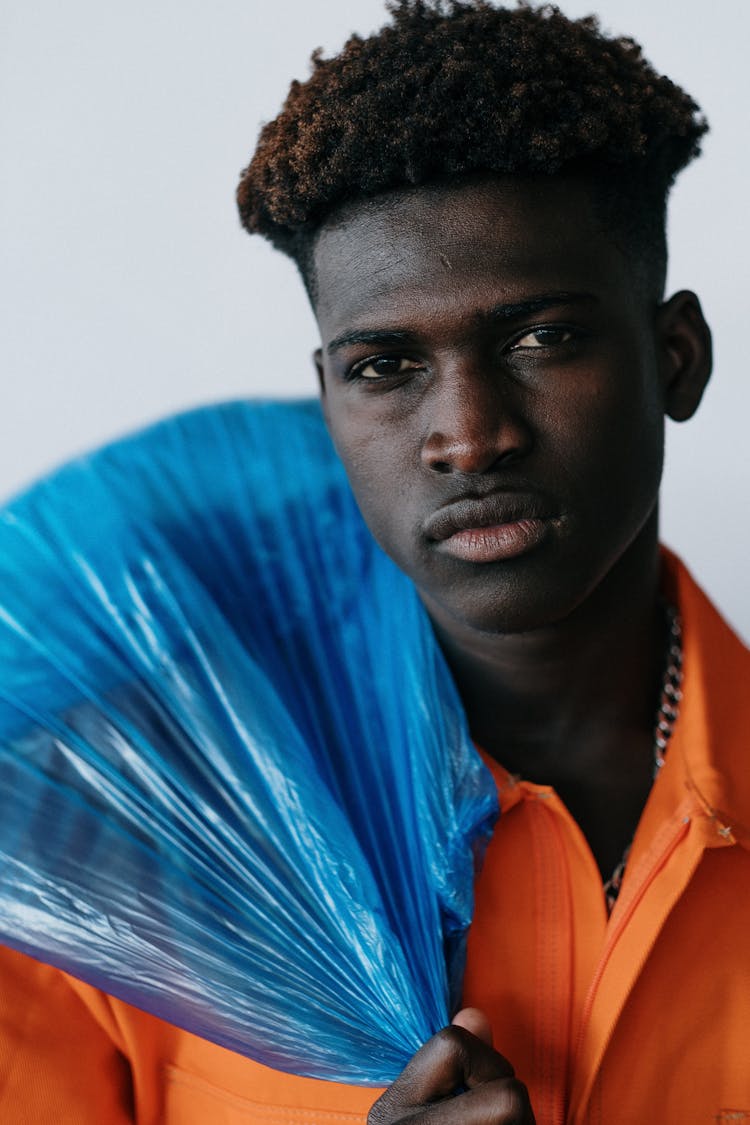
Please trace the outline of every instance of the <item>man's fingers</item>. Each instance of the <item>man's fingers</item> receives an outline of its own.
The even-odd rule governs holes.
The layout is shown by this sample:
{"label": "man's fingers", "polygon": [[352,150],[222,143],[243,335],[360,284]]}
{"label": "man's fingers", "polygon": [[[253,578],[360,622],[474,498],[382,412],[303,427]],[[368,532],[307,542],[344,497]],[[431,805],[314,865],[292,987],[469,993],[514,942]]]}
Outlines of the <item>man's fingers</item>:
{"label": "man's fingers", "polygon": [[368,1118],[368,1125],[536,1125],[526,1086],[515,1078],[503,1078],[485,1084],[452,1097],[414,1107],[388,1103],[389,1090],[373,1107]]}
{"label": "man's fingers", "polygon": [[371,1125],[398,1121],[419,1109],[448,1098],[463,1090],[471,1090],[484,1084],[515,1077],[511,1064],[484,1042],[462,1027],[450,1026],[435,1035],[413,1058],[402,1073],[376,1104],[368,1120]]}
{"label": "man's fingers", "polygon": [[423,1118],[417,1117],[413,1125],[426,1125],[536,1125],[527,1089],[517,1078],[507,1078],[488,1083],[429,1108],[428,1114]]}
{"label": "man's fingers", "polygon": [[467,1029],[474,1026],[483,1036],[489,1033],[489,1026],[483,1014],[475,1009],[464,1009],[458,1016],[456,1022],[433,1037],[414,1057],[399,1077],[374,1105],[368,1117],[368,1125],[534,1125],[534,1118],[525,1086],[516,1079],[511,1064],[487,1043]]}

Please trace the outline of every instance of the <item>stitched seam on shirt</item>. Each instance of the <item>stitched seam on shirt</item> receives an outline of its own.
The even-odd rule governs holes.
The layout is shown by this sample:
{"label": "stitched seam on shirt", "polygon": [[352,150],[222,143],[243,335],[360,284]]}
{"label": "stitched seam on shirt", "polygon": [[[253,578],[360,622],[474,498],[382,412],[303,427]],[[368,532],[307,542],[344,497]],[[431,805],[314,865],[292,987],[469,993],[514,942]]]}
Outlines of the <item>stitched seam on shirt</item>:
{"label": "stitched seam on shirt", "polygon": [[[559,849],[560,840],[553,813],[541,803],[536,806],[531,843],[534,852],[537,926],[537,1009],[535,1013],[535,1024],[537,1040],[534,1063],[540,1089],[545,1120],[549,1119],[551,1125],[561,1125],[565,1112],[564,1103],[567,1074],[561,1059],[550,1054],[552,1044],[561,1040],[560,1028],[550,1023],[548,1006],[551,998],[558,998],[565,974],[562,963],[564,937],[554,926],[547,932],[544,923],[551,912],[556,916],[570,904],[562,888],[568,876]],[[551,856],[545,852],[544,839],[554,841],[555,851]],[[565,1027],[569,1037],[569,1013]],[[550,861],[554,862],[554,869],[549,868]],[[558,1010],[557,1017],[564,1014]]]}
{"label": "stitched seam on shirt", "polygon": [[362,1122],[366,1112],[359,1113],[292,1106],[274,1105],[255,1101],[233,1093],[173,1065],[165,1067],[168,1080],[171,1084],[201,1091],[228,1105],[266,1118],[268,1122]]}

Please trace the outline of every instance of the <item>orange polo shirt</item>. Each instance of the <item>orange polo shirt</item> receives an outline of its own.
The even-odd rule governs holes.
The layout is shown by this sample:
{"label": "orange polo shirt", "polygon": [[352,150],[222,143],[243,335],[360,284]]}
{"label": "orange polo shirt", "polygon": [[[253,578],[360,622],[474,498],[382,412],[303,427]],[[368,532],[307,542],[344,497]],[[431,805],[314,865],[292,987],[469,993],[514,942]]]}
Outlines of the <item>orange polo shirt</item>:
{"label": "orange polo shirt", "polygon": [[[529,1087],[538,1125],[619,1125],[750,1122],[750,726],[744,690],[750,690],[750,656],[675,559],[666,556],[666,584],[684,619],[684,699],[667,758],[641,818],[618,902],[607,920],[598,869],[582,833],[552,789],[519,781],[493,765],[503,810],[478,881],[476,914],[470,937],[464,1001],[488,1011],[497,1045]],[[0,950],[0,1120],[3,1124],[138,1125],[341,1125],[363,1121],[377,1092],[278,1073],[176,1028],[23,956]]]}

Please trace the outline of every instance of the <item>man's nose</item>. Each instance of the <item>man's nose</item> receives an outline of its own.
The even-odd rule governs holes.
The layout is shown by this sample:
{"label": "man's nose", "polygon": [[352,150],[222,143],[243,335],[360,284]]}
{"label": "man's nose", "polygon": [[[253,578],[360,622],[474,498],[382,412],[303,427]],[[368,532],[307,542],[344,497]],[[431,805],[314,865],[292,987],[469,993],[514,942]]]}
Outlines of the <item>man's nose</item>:
{"label": "man's nose", "polygon": [[500,372],[478,368],[472,365],[446,374],[437,380],[432,393],[426,402],[427,422],[422,450],[422,463],[431,470],[440,473],[482,474],[504,461],[527,452],[531,444],[531,434],[515,396]]}

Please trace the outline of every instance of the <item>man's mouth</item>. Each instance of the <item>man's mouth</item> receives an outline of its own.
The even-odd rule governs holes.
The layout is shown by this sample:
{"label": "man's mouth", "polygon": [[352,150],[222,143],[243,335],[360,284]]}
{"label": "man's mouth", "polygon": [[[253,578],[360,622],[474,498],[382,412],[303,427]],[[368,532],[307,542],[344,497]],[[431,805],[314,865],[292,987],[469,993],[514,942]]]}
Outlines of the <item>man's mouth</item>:
{"label": "man's mouth", "polygon": [[433,541],[440,552],[461,560],[480,563],[511,559],[526,553],[542,543],[547,537],[556,521],[547,505],[535,497],[499,493],[480,499],[468,498],[454,502],[440,509],[427,519],[424,528],[427,538]]}

